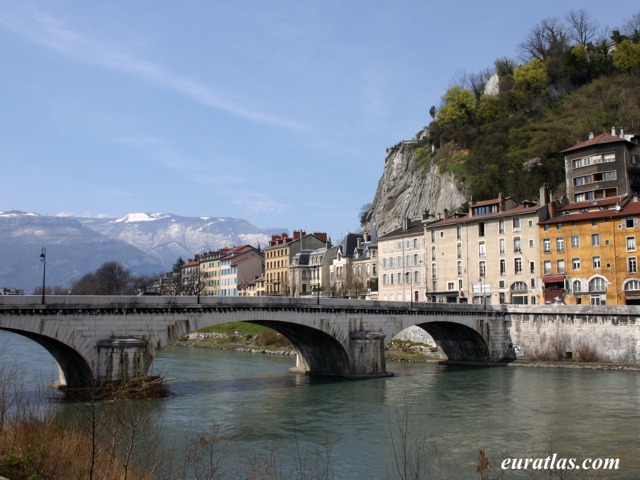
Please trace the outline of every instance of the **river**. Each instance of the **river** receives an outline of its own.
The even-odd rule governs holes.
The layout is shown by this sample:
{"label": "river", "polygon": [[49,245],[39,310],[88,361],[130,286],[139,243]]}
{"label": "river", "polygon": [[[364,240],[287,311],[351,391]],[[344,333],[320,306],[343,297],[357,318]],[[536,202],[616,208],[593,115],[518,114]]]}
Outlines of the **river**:
{"label": "river", "polygon": [[[455,472],[442,478],[474,478],[479,448],[484,449],[490,461],[498,465],[504,457],[547,457],[550,453],[578,459],[619,458],[619,470],[603,472],[600,478],[635,478],[640,469],[637,440],[640,429],[640,376],[639,372],[544,368],[443,366],[435,364],[387,364],[394,377],[357,381],[310,377],[287,373],[296,360],[292,357],[177,347],[164,349],[154,362],[153,372],[167,376],[174,397],[151,402],[150,415],[164,447],[179,458],[187,443],[199,433],[208,433],[214,424],[231,461],[250,463],[272,462],[285,472],[298,472],[301,463],[329,466],[332,478],[366,479],[399,478],[395,466],[413,462],[420,456],[416,446],[428,445],[430,463],[436,450],[442,470]],[[56,378],[57,370],[49,354],[31,341],[12,334],[0,333],[0,365],[20,363],[25,371],[24,384],[32,394]],[[407,438],[408,462],[404,462],[400,446],[403,432]],[[511,471],[507,478],[529,478]],[[77,408],[69,405],[54,405],[61,410]]]}

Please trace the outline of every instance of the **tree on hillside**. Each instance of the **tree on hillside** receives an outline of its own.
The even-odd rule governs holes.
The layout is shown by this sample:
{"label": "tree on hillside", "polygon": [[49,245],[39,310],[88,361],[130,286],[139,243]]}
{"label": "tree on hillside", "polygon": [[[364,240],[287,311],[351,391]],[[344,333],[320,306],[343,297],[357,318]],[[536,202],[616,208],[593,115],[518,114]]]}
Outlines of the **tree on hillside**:
{"label": "tree on hillside", "polygon": [[598,25],[584,9],[579,10],[574,10],[570,11],[566,18],[568,23],[571,28],[570,33],[571,38],[584,48],[586,46],[594,40],[598,30]]}
{"label": "tree on hillside", "polygon": [[640,44],[634,43],[625,38],[616,48],[613,58],[613,65],[620,70],[627,73],[632,73],[640,71]]}
{"label": "tree on hillside", "polygon": [[524,60],[527,61],[533,58],[544,61],[551,55],[559,53],[568,50],[568,46],[569,34],[566,28],[558,18],[548,18],[543,20],[531,30],[523,42],[518,45],[518,47]]}
{"label": "tree on hillside", "polygon": [[625,37],[632,41],[637,43],[640,42],[640,12],[633,15],[626,20],[623,25],[621,32]]}

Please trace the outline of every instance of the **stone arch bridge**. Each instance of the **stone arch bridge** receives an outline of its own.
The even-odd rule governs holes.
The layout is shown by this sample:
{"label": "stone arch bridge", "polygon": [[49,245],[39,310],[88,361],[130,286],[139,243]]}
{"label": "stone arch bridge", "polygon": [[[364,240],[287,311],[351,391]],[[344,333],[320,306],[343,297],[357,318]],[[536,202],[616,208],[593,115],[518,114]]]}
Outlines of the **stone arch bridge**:
{"label": "stone arch bridge", "polygon": [[86,387],[121,381],[146,375],[157,352],[186,334],[204,327],[231,322],[244,321],[269,327],[283,334],[297,350],[297,363],[294,372],[312,374],[340,376],[353,379],[387,376],[384,354],[385,345],[397,334],[408,327],[417,325],[428,332],[451,361],[484,362],[499,362],[507,360],[510,342],[505,313],[501,309],[480,305],[361,301],[327,298],[253,297],[211,297],[49,296],[43,305],[39,296],[0,296],[0,329],[28,337],[49,351],[60,367],[60,382],[70,387]]}

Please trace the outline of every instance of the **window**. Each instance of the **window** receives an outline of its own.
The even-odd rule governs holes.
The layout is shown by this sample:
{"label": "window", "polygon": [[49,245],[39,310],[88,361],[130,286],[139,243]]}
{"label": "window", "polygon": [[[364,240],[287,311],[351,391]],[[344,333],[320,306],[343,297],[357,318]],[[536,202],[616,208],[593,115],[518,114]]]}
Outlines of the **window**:
{"label": "window", "polygon": [[594,277],[589,283],[589,291],[592,292],[605,292],[606,290],[606,281],[604,278],[600,277]]}
{"label": "window", "polygon": [[564,251],[564,237],[557,237],[556,240],[556,251],[559,253],[563,253]]}
{"label": "window", "polygon": [[515,258],[514,261],[514,269],[516,274],[521,274],[522,272],[522,259],[520,258]]}
{"label": "window", "polygon": [[506,240],[502,238],[500,239],[499,240],[499,253],[500,255],[504,255],[506,252],[505,241]]}
{"label": "window", "polygon": [[635,237],[627,237],[626,240],[627,247],[627,251],[631,252],[636,250],[636,248]]}
{"label": "window", "polygon": [[504,276],[505,274],[506,276],[506,260],[504,259],[500,259],[499,267],[500,271],[500,275]]}
{"label": "window", "polygon": [[513,230],[514,232],[518,232],[521,231],[520,218],[514,218],[512,222],[513,222]]}
{"label": "window", "polygon": [[499,221],[499,233],[502,234],[504,233],[504,221],[505,220],[501,219]]}
{"label": "window", "polygon": [[485,261],[481,261],[480,263],[479,261],[479,276],[481,277],[485,277],[486,275],[486,263]]}
{"label": "window", "polygon": [[543,264],[543,271],[545,275],[550,275],[551,273],[551,261],[549,260],[545,260]]}
{"label": "window", "polygon": [[535,274],[535,265],[536,265],[534,261],[531,261],[530,264],[530,273]]}
{"label": "window", "polygon": [[478,225],[478,236],[480,237],[484,237],[485,235],[485,226],[484,222],[480,222]]}
{"label": "window", "polygon": [[636,291],[640,290],[640,281],[638,280],[630,280],[625,284],[624,289],[626,291]]}
{"label": "window", "polygon": [[458,276],[462,276],[463,272],[462,265],[462,261],[458,261],[457,264],[457,274]]}
{"label": "window", "polygon": [[571,247],[574,248],[579,248],[580,244],[578,235],[572,235],[571,238]]}
{"label": "window", "polygon": [[515,237],[514,240],[514,253],[521,253],[521,244],[520,239],[519,237]]}
{"label": "window", "polygon": [[434,243],[436,239],[436,234],[435,230],[431,230],[431,242]]}
{"label": "window", "polygon": [[479,256],[485,256],[486,254],[485,242],[480,242],[479,245]]}
{"label": "window", "polygon": [[419,262],[419,258],[418,254],[414,254],[413,257],[413,264],[414,266],[418,266]]}
{"label": "window", "polygon": [[637,221],[637,217],[629,217],[631,218],[626,218],[622,220],[622,228],[634,228],[638,226]]}
{"label": "window", "polygon": [[551,251],[551,246],[550,239],[548,238],[544,238],[543,241],[543,252],[546,253],[550,253]]}
{"label": "window", "polygon": [[572,270],[580,270],[580,258],[572,258]]}
{"label": "window", "polygon": [[432,266],[432,279],[436,279],[437,277],[437,267],[435,263],[433,263]]}
{"label": "window", "polygon": [[457,258],[460,259],[462,258],[462,244],[458,243],[457,246]]}
{"label": "window", "polygon": [[461,240],[462,236],[462,229],[461,225],[457,225],[457,227],[456,236],[457,240]]}
{"label": "window", "polygon": [[637,261],[636,257],[628,257],[627,260],[627,269],[628,273],[637,273]]}
{"label": "window", "polygon": [[448,291],[452,291],[455,290],[455,283],[453,282],[447,282],[447,289]]}
{"label": "window", "polygon": [[528,225],[530,228],[534,226],[534,221],[532,220],[528,220]]}
{"label": "window", "polygon": [[600,256],[596,256],[592,257],[592,268],[595,269],[600,269],[601,267],[601,260]]}
{"label": "window", "polygon": [[572,283],[572,288],[574,293],[581,292],[582,290],[582,284],[580,280],[574,280]]}
{"label": "window", "polygon": [[[431,252],[431,260],[434,261],[436,260],[436,247],[432,247]],[[459,247],[461,246],[459,245],[458,245]]]}
{"label": "window", "polygon": [[600,244],[600,235],[597,233],[591,235],[591,245],[594,246],[599,246]]}
{"label": "window", "polygon": [[565,260],[563,259],[558,259],[557,262],[557,273],[560,274],[564,274],[565,272]]}
{"label": "window", "polygon": [[533,239],[529,239],[529,248],[533,248],[534,246],[534,241]]}
{"label": "window", "polygon": [[557,225],[556,223],[556,228],[557,230],[561,230],[562,228],[562,223],[558,223]]}

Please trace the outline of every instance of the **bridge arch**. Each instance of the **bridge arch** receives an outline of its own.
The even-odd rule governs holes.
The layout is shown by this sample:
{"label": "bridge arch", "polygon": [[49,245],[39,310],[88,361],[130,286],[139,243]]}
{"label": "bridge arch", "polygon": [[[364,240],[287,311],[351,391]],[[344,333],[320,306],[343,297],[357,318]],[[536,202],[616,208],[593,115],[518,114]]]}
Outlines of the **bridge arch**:
{"label": "bridge arch", "polygon": [[59,367],[60,373],[59,384],[71,387],[82,388],[91,386],[93,382],[93,371],[88,363],[82,355],[69,346],[55,339],[42,335],[27,331],[6,328],[2,328],[1,330],[16,334],[30,339],[43,347],[50,353],[57,363]]}
{"label": "bridge arch", "polygon": [[346,375],[350,373],[350,362],[348,354],[341,343],[334,337],[318,329],[303,325],[286,322],[254,320],[250,322],[270,328],[280,333],[289,340],[298,353],[296,371],[302,373],[329,375]]}
{"label": "bridge arch", "polygon": [[474,329],[463,324],[459,323],[443,321],[433,321],[435,322],[420,323],[416,325],[425,330],[436,342],[450,361],[481,362],[485,362],[490,360],[490,354],[489,347],[483,336]]}

